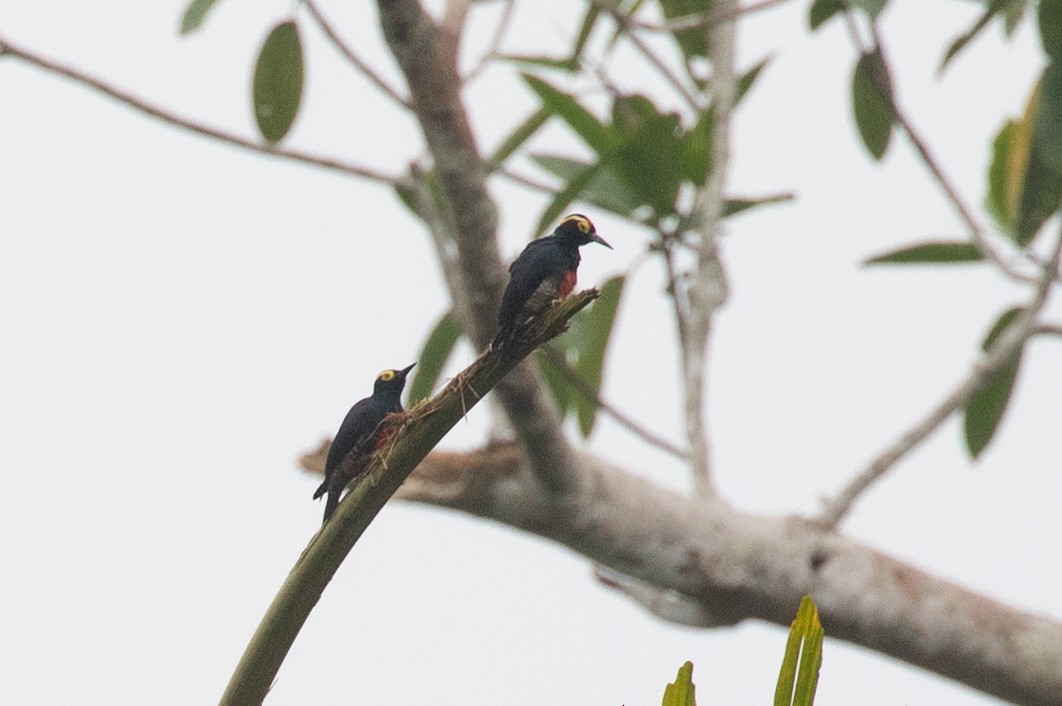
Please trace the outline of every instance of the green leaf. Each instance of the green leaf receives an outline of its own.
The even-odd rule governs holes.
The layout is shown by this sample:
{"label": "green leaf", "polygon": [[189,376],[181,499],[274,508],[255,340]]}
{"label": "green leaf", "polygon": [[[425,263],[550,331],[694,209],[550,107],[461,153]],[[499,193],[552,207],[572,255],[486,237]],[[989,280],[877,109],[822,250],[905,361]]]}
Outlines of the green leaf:
{"label": "green leaf", "polygon": [[1034,136],[1035,151],[1046,166],[1056,173],[1062,173],[1062,60],[1055,59],[1044,71],[1042,80],[1039,105],[1035,121]]}
{"label": "green leaf", "polygon": [[674,210],[682,175],[674,167],[682,158],[686,146],[678,115],[673,113],[661,114],[649,99],[640,95],[619,96],[613,103],[613,128],[621,137],[622,141],[612,154],[611,167],[641,202],[652,207],[658,218],[671,214]]}
{"label": "green leaf", "polygon": [[960,52],[988,26],[996,11],[994,6],[1000,4],[998,1],[991,3],[969,29],[951,42],[942,59],[938,68],[938,76],[943,74],[949,64]]}
{"label": "green leaf", "polygon": [[822,647],[824,632],[818,617],[818,612],[810,596],[805,595],[802,599],[797,615],[792,623],[776,687],[774,702],[775,706],[812,706],[822,660]]}
{"label": "green leaf", "polygon": [[579,67],[578,63],[571,58],[561,58],[545,56],[501,54],[499,58],[505,61],[548,69],[561,70],[569,73],[576,71]]}
{"label": "green leaf", "polygon": [[537,132],[540,127],[547,121],[551,114],[549,110],[543,107],[534,112],[509,135],[490,158],[492,164],[501,165],[518,149]]}
{"label": "green leaf", "polygon": [[888,264],[922,264],[963,263],[983,261],[983,256],[976,246],[968,242],[926,242],[902,248],[869,258],[864,261],[863,265]]}
{"label": "green leaf", "polygon": [[[695,27],[690,29],[682,30],[672,33],[674,39],[686,57],[707,57],[707,48],[706,33],[704,27]],[[694,15],[707,15],[709,3],[704,0],[658,0],[664,17],[669,20],[682,18]]]}
{"label": "green leaf", "polygon": [[413,373],[409,394],[409,403],[411,404],[430,397],[448,360],[454,349],[461,332],[451,312],[447,312],[439,319],[425,342]]}
{"label": "green leaf", "polygon": [[577,68],[580,64],[581,56],[587,42],[599,17],[601,12],[600,8],[592,3],[588,3],[587,11],[581,24],[579,33],[573,46],[571,55],[569,61]]}
{"label": "green leaf", "polygon": [[852,80],[852,93],[854,117],[860,135],[867,149],[875,160],[879,160],[884,156],[890,140],[894,117],[890,101],[882,89],[887,83],[884,73],[885,69],[878,54],[868,52],[863,54],[856,64]]}
{"label": "green leaf", "polygon": [[561,118],[594,150],[600,155],[607,153],[616,145],[617,139],[612,133],[610,129],[579,103],[576,99],[554,87],[538,77],[526,73],[521,75],[530,88],[538,95],[544,108]]}
{"label": "green leaf", "polygon": [[192,0],[187,6],[182,16],[180,28],[180,34],[185,35],[189,34],[198,29],[203,22],[207,14],[217,2],[217,0]]}
{"label": "green leaf", "polygon": [[715,111],[710,107],[701,112],[695,125],[684,135],[681,155],[677,165],[682,178],[689,183],[699,186],[705,183],[710,168],[712,139]]}
{"label": "green leaf", "polygon": [[[637,197],[619,178],[612,170],[606,167],[598,170],[593,174],[579,198],[598,207],[628,218],[639,205]],[[554,155],[532,154],[531,159],[544,169],[565,181],[569,182],[589,168],[593,166],[591,163]]]}
{"label": "green leaf", "polygon": [[302,48],[297,26],[294,21],[284,21],[276,25],[270,32],[263,45],[258,58],[253,77],[253,108],[259,131],[265,140],[274,144],[280,141],[289,131],[297,114],[301,101],[303,85],[303,63]]}
{"label": "green leaf", "polygon": [[1040,0],[1038,11],[1038,22],[1041,41],[1045,52],[1053,61],[1062,60],[1062,0]]}
{"label": "green leaf", "polygon": [[836,15],[843,13],[845,9],[845,3],[841,0],[815,0],[811,6],[809,12],[809,29],[815,31],[830,19]]}
{"label": "green leaf", "polygon": [[[973,459],[977,459],[991,441],[996,431],[1009,402],[1020,366],[1023,350],[1022,346],[1004,366],[988,379],[981,389],[972,395],[964,407],[964,432],[967,449]],[[1016,320],[1025,311],[1020,306],[1007,310],[999,317],[985,338],[981,348],[987,352],[997,340]]]}
{"label": "green leaf", "polygon": [[1043,224],[1058,208],[1062,193],[1062,176],[1043,161],[1039,149],[1034,149],[1037,132],[1036,124],[1040,111],[1043,77],[1032,92],[1023,119],[1016,124],[1007,161],[1006,184],[1008,211],[1014,219],[1013,237],[1017,245],[1024,248],[1031,243]]}
{"label": "green leaf", "polygon": [[1004,2],[1005,7],[1002,10],[1004,21],[1004,28],[1005,36],[1010,38],[1023,17],[1029,0],[1012,0],[1009,2]]}
{"label": "green leaf", "polygon": [[760,206],[769,205],[791,201],[794,199],[793,194],[780,194],[756,199],[742,198],[731,198],[726,200],[724,204],[723,217],[729,217]]}
{"label": "green leaf", "polygon": [[1008,120],[997,134],[993,142],[992,157],[988,173],[988,191],[985,198],[985,206],[1000,231],[1013,238],[1014,218],[1008,201],[1008,163],[1017,127],[1017,121]]}
{"label": "green leaf", "polygon": [[[539,354],[540,368],[544,381],[550,390],[562,418],[566,418],[569,411],[575,406],[578,395],[569,383],[566,375],[554,364],[549,355]],[[568,356],[568,349],[563,342],[565,337],[561,337],[548,344],[559,355],[567,362]]]}
{"label": "green leaf", "polygon": [[[575,370],[594,392],[599,397],[602,381],[606,355],[625,283],[625,277],[621,275],[610,278],[600,288],[600,296],[588,312],[573,321],[573,327],[577,321],[580,328],[578,355]],[[597,408],[592,401],[585,401],[589,404],[581,404],[577,406],[580,430],[584,437],[588,437],[592,431],[596,418]]]}
{"label": "green leaf", "polygon": [[884,9],[887,4],[887,0],[848,0],[853,7],[861,9],[873,19],[876,19]]}
{"label": "green leaf", "polygon": [[661,706],[696,706],[695,691],[695,686],[692,680],[693,663],[688,661],[678,670],[676,680],[666,686]]}
{"label": "green leaf", "polygon": [[589,183],[601,169],[602,161],[591,165],[570,179],[563,189],[557,193],[547,206],[535,227],[532,237],[544,232],[548,226],[567,210],[568,206],[581,195]]}
{"label": "green leaf", "polygon": [[772,56],[767,56],[739,77],[736,85],[735,96],[735,105],[738,105],[746,96],[762,72],[770,63],[774,57]]}

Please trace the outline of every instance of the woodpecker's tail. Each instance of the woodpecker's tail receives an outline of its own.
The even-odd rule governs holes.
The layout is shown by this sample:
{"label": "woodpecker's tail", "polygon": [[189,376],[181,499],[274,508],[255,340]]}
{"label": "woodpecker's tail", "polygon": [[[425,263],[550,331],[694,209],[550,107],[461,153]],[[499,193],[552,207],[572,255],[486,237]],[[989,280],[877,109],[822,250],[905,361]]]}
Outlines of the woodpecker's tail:
{"label": "woodpecker's tail", "polygon": [[327,492],[329,483],[329,479],[326,478],[322,483],[316,490],[313,495],[313,499],[316,500],[323,496]]}
{"label": "woodpecker's tail", "polygon": [[330,518],[337,507],[342,492],[342,488],[335,490],[329,490],[327,495],[322,524],[326,523]]}

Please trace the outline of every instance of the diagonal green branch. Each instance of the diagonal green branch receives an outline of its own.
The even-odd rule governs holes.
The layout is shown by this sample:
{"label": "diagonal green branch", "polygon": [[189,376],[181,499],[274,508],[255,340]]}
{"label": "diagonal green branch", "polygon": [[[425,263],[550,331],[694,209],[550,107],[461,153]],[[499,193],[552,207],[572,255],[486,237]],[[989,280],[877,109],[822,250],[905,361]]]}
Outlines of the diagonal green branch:
{"label": "diagonal green branch", "polygon": [[395,423],[398,428],[387,445],[378,453],[369,466],[365,480],[351,489],[332,517],[311,540],[277,594],[252,638],[232,677],[220,702],[224,706],[261,705],[292,644],[328,584],[365,529],[419,463],[459,420],[511,370],[538,346],[563,332],[569,319],[598,296],[597,290],[589,289],[566,298],[529,324],[519,339],[507,344],[501,353],[488,349],[433,398],[412,408]]}

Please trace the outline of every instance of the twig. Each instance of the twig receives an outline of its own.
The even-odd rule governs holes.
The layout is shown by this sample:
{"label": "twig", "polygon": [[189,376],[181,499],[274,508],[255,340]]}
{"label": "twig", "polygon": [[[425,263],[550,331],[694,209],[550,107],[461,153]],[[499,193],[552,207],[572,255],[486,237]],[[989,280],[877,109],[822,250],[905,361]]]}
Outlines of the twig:
{"label": "twig", "polygon": [[178,116],[162,108],[146,102],[125,91],[76,69],[51,61],[0,38],[0,53],[17,58],[48,72],[62,76],[101,93],[131,108],[169,124],[215,140],[260,154],[323,168],[393,186],[397,185],[399,179],[373,169],[327,157],[268,146],[222,130]]}
{"label": "twig", "polygon": [[1054,324],[1041,324],[1033,328],[1032,335],[1045,335],[1062,337],[1062,325]]}
{"label": "twig", "polygon": [[303,3],[319,27],[333,45],[344,57],[348,62],[368,80],[379,88],[383,94],[405,109],[411,108],[408,100],[402,96],[373,69],[356,55],[353,51],[338,35],[331,24],[323,15],[318,8],[315,0],[303,0]]}
{"label": "twig", "polygon": [[664,78],[692,109],[698,112],[704,109],[702,102],[695,96],[683,82],[678,75],[674,73],[636,33],[629,17],[623,13],[607,0],[591,0],[592,4],[612,17],[623,31],[624,34],[646,59]]}
{"label": "twig", "polygon": [[671,442],[649,430],[629,416],[602,399],[597,393],[578,372],[571,368],[561,352],[551,345],[547,345],[542,348],[544,354],[565,378],[575,391],[611,417],[619,424],[624,427],[647,443],[660,449],[684,461],[688,461],[689,454]]}
{"label": "twig", "polygon": [[[726,274],[719,257],[717,245],[725,206],[725,187],[730,157],[730,121],[736,98],[735,48],[736,32],[734,21],[712,22],[705,33],[711,71],[709,82],[714,113],[711,140],[710,164],[706,182],[697,190],[694,206],[698,235],[696,263],[686,290],[686,329],[680,347],[683,370],[684,411],[687,443],[694,488],[701,497],[714,496],[705,411],[705,375],[708,346],[715,312],[725,303],[728,293]],[[729,17],[738,6],[737,0],[715,0],[711,17]]]}
{"label": "twig", "polygon": [[782,4],[789,0],[762,0],[743,7],[739,7],[734,10],[723,15],[715,15],[709,18],[705,12],[678,17],[659,23],[652,23],[638,20],[632,17],[628,18],[632,25],[639,29],[647,31],[669,33],[669,34],[701,28],[706,29],[711,27],[716,23],[733,21]]}
{"label": "twig", "polygon": [[869,25],[873,46],[868,49],[860,34],[850,8],[845,14],[850,36],[858,51],[863,53],[870,52],[875,53],[880,63],[881,72],[875,72],[879,91],[888,102],[894,121],[904,134],[958,215],[969,231],[970,237],[980,253],[1013,280],[1032,283],[1037,281],[1039,277],[1020,271],[1005,259],[988,240],[986,233],[949,178],[945,175],[942,167],[930,151],[928,144],[915,127],[913,122],[898,103],[889,78],[892,72],[885,56],[881,37],[875,22],[871,21]]}
{"label": "twig", "polygon": [[1037,317],[1045,305],[1056,276],[1062,248],[1062,228],[1050,260],[1045,264],[1033,296],[1021,315],[995,342],[965,378],[938,405],[875,458],[833,499],[827,502],[819,520],[824,526],[833,529],[847,515],[856,499],[869,487],[934,431],[953,413],[966,403],[991,377],[1011,361],[1031,335],[1038,331]]}
{"label": "twig", "polygon": [[511,24],[515,8],[515,0],[504,0],[505,7],[502,11],[502,15],[496,25],[492,39],[487,49],[468,73],[462,79],[463,84],[469,83],[479,76],[497,55],[498,51]]}

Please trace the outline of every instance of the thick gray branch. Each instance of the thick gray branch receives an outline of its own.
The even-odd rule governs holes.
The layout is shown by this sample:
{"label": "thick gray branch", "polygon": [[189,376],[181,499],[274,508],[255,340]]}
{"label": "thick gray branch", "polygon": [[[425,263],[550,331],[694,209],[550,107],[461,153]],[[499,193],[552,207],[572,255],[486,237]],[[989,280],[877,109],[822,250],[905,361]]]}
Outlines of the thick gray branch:
{"label": "thick gray branch", "polygon": [[[696,497],[682,496],[595,457],[583,456],[581,491],[564,513],[542,498],[514,445],[497,445],[472,453],[432,452],[401,489],[396,497],[457,509],[546,537],[637,581],[697,602],[701,610],[691,610],[688,602],[679,614],[686,625],[695,620],[706,626],[732,624],[752,617],[787,627],[803,594],[810,593],[819,607],[828,638],[842,639],[883,653],[1001,698],[1025,704],[1056,704],[1062,691],[1062,623],[1013,609],[936,577],[804,519],[752,516]],[[664,615],[685,603],[676,597]]]}

